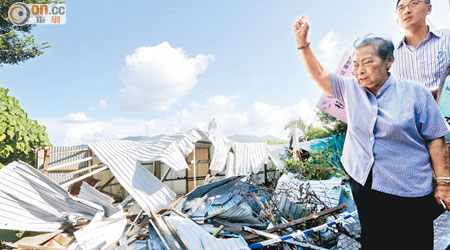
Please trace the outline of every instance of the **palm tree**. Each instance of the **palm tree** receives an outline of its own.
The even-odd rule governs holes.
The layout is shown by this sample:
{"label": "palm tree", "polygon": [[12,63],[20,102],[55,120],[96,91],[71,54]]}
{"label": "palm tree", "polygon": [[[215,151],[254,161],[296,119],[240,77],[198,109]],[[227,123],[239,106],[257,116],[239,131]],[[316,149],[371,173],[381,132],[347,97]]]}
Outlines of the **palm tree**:
{"label": "palm tree", "polygon": [[299,129],[301,133],[300,138],[301,141],[305,141],[309,140],[309,131],[313,128],[313,124],[312,123],[308,125],[305,120],[300,117],[299,118],[298,120],[293,120],[287,123],[284,127],[284,129],[289,131],[289,137],[292,137],[294,130],[295,126]]}

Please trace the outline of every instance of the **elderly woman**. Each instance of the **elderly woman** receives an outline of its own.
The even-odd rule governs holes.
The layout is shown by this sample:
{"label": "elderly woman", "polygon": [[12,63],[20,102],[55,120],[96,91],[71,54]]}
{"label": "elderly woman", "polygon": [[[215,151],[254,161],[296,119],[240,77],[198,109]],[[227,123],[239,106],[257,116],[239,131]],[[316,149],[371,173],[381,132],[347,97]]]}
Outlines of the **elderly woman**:
{"label": "elderly woman", "polygon": [[[443,205],[450,206],[450,164],[448,149],[445,144],[444,137],[450,130],[430,91],[418,83],[392,78],[388,72],[392,64],[394,47],[391,41],[376,37],[369,37],[355,44],[354,59],[354,78],[343,78],[328,72],[323,68],[313,53],[307,38],[309,23],[305,17],[301,17],[294,25],[294,31],[303,63],[312,78],[325,93],[336,98],[345,104],[348,122],[348,128],[341,161],[351,178],[353,192],[362,228],[362,236],[361,241],[363,249],[433,249],[433,220],[438,214],[443,212]],[[436,177],[436,186],[433,193],[433,170]]]}

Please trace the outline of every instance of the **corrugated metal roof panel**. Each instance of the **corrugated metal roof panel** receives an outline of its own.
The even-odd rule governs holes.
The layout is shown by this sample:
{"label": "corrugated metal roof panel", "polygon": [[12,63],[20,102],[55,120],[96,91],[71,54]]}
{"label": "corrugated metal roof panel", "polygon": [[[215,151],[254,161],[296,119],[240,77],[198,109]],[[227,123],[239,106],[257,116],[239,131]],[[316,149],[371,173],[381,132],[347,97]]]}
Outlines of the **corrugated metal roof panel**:
{"label": "corrugated metal roof panel", "polygon": [[[48,168],[51,168],[55,166],[69,163],[89,157],[89,151],[87,147],[73,146],[54,146],[50,148],[50,153],[48,165]],[[88,162],[81,162],[65,166],[65,168],[72,168],[76,169],[88,166]]]}
{"label": "corrugated metal roof panel", "polygon": [[224,212],[216,216],[219,218],[223,218],[229,221],[242,222],[254,224],[262,224],[262,222],[253,216],[251,207],[246,203],[241,203],[240,205],[236,205],[232,207]]}
{"label": "corrugated metal roof panel", "polygon": [[229,152],[233,143],[231,140],[225,138],[213,136],[211,135],[209,139],[213,145],[212,160],[211,159],[210,169],[215,171],[222,172],[225,170],[226,165]]}
{"label": "corrugated metal roof panel", "polygon": [[117,207],[113,207],[112,203],[113,205],[114,200],[110,197],[104,194],[103,194],[96,189],[85,182],[83,182],[80,189],[80,194],[79,192],[78,198],[88,201],[89,201],[102,207],[105,212],[105,216],[109,216],[123,209],[119,206]]}
{"label": "corrugated metal roof panel", "polygon": [[262,143],[238,143],[234,142],[232,147],[234,154],[234,166],[227,166],[232,168],[227,170],[227,176],[244,175],[250,173],[254,173],[258,172],[261,167],[268,161],[271,156],[268,148],[266,144]]}
{"label": "corrugated metal roof panel", "polygon": [[176,194],[165,185],[138,162],[139,154],[136,150],[136,144],[141,145],[140,142],[123,141],[113,140],[107,140],[88,144],[91,149],[105,165],[109,166],[110,170],[122,186],[138,203],[147,214],[150,214],[150,210],[157,211],[168,206],[175,198]]}
{"label": "corrugated metal roof panel", "polygon": [[207,193],[213,189],[217,187],[225,184],[234,180],[241,177],[237,176],[233,176],[235,177],[231,177],[220,180],[202,185],[201,186],[197,186],[196,188],[186,195],[186,200],[184,204],[184,208],[186,209],[190,209],[191,207],[189,203],[195,199],[200,198]]}
{"label": "corrugated metal roof panel", "polygon": [[283,168],[284,166],[284,162],[280,159],[280,155],[285,155],[286,153],[286,151],[289,146],[288,144],[276,144],[274,145],[268,145],[268,148],[272,158],[272,161],[275,162],[278,167]]}
{"label": "corrugated metal roof panel", "polygon": [[286,195],[282,194],[281,195],[279,199],[278,206],[278,207],[282,212],[288,214],[286,215],[291,216],[294,218],[292,219],[297,219],[304,216],[311,211],[305,210],[305,205],[299,204],[297,204],[288,199]]}
{"label": "corrugated metal roof panel", "polygon": [[[188,168],[185,157],[193,151],[196,142],[200,140],[209,140],[204,133],[198,129],[194,129],[189,132],[185,132],[172,135],[166,135],[154,140],[146,141],[111,140],[108,140],[109,147],[108,151],[120,152],[123,155],[127,155],[140,162],[147,162],[160,161],[176,171],[182,170]],[[88,145],[96,144],[95,142]]]}
{"label": "corrugated metal roof panel", "polygon": [[76,239],[76,243],[77,249],[81,248],[82,250],[105,249],[110,245],[118,240],[122,237],[127,221],[124,213],[121,209],[120,211],[116,213],[110,217],[106,218],[103,217],[103,212],[99,212],[89,224],[85,227],[75,232],[74,233]]}
{"label": "corrugated metal roof panel", "polygon": [[69,193],[49,178],[31,166],[23,162],[18,161],[7,165],[0,170],[0,229],[13,230],[21,230],[41,232],[52,232],[60,228],[63,223],[70,222],[77,218],[84,218],[91,219],[99,209],[92,206],[81,200],[71,197]]}
{"label": "corrugated metal roof panel", "polygon": [[[55,170],[48,172],[48,177],[56,182],[60,184],[79,176],[83,174],[81,173],[73,175],[66,175],[78,169],[84,168],[89,165],[89,161],[80,161],[89,157],[89,147],[73,146],[54,146],[49,148],[50,152],[48,164],[47,169],[50,169],[56,166],[64,165],[63,169],[56,171]],[[43,169],[43,160],[38,168],[39,169]],[[77,162],[73,164],[68,164],[73,162]]]}
{"label": "corrugated metal roof panel", "polygon": [[209,233],[194,222],[192,220],[183,218],[176,216],[171,216],[167,218],[173,226],[183,242],[188,249],[211,250],[227,250],[247,246],[247,244],[242,237],[226,239],[218,239],[211,235]]}
{"label": "corrugated metal roof panel", "polygon": [[213,205],[208,209],[207,213],[208,217],[210,215],[216,214],[223,211],[226,211],[236,205],[240,204],[243,199],[242,195],[236,194],[227,202],[225,204]]}

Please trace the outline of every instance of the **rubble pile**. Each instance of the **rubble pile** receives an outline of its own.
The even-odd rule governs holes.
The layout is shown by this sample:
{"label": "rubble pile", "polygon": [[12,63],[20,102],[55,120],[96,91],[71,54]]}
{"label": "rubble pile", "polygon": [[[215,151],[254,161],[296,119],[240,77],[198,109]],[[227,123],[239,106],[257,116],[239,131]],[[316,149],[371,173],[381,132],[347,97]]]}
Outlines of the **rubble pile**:
{"label": "rubble pile", "polygon": [[[348,180],[334,176],[326,180],[305,180],[291,172],[284,173],[277,169],[277,161],[271,156],[284,147],[271,148],[264,144],[253,143],[237,143],[197,129],[186,133],[167,136],[144,142],[121,140],[109,140],[91,143],[86,147],[70,147],[42,152],[36,168],[20,161],[13,162],[0,169],[0,249],[96,250],[123,249],[149,250],[208,249],[220,250],[237,249],[360,249],[361,228]],[[437,220],[437,249],[447,249],[450,243],[449,236],[448,212]]]}
{"label": "rubble pile", "polygon": [[[285,192],[280,185],[276,190],[250,183],[246,176],[234,176],[199,186],[184,196],[180,196],[163,209],[145,212],[142,207],[132,196],[120,201],[107,195],[85,182],[81,182],[78,195],[72,195],[65,189],[44,174],[27,164],[19,161],[9,164],[0,170],[0,230],[21,230],[25,232],[22,238],[14,242],[3,242],[4,248],[17,249],[198,249],[249,249],[252,245],[317,226],[337,218],[346,208],[345,204],[332,203],[333,207],[328,206],[329,201],[321,201],[319,196],[311,189],[311,184]],[[336,225],[320,231],[271,244],[284,249],[326,249],[320,246],[334,247],[340,249],[347,244],[358,245],[348,239],[357,239],[358,234],[350,224]],[[289,197],[288,193],[298,195],[296,200]]]}

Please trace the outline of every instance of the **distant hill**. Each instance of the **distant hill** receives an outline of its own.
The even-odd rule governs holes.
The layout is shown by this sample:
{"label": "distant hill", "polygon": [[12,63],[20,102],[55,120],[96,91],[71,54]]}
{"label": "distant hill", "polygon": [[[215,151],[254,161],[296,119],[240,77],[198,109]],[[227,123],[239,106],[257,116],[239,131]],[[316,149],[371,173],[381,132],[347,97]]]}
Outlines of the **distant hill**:
{"label": "distant hill", "polygon": [[234,135],[227,137],[227,138],[236,142],[240,142],[245,143],[254,142],[265,143],[269,140],[273,142],[273,141],[282,142],[280,141],[285,141],[288,139],[284,139],[284,140],[271,135],[260,136],[248,135]]}
{"label": "distant hill", "polygon": [[163,136],[165,135],[157,135],[155,136],[131,136],[123,138],[120,140],[124,140],[139,141],[145,141],[158,139],[162,137]]}
{"label": "distant hill", "polygon": [[[234,135],[227,137],[227,138],[236,142],[248,143],[253,142],[265,143],[268,141],[267,140],[279,142],[283,141],[287,141],[287,139],[281,139],[271,135],[260,136],[246,135]],[[122,139],[122,140],[143,141],[154,140],[162,137],[164,135],[158,135],[156,136],[131,136],[123,138]]]}

